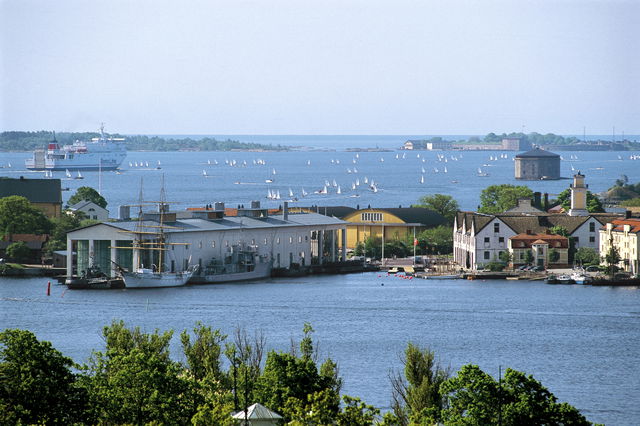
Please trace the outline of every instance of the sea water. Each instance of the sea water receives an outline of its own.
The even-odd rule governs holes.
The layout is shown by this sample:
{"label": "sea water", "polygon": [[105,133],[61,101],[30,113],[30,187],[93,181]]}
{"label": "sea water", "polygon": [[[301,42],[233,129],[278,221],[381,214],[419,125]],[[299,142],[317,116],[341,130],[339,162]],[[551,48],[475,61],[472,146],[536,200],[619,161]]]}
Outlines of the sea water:
{"label": "sea water", "polygon": [[62,285],[52,285],[51,297],[46,295],[47,279],[0,279],[0,330],[8,327],[29,329],[77,362],[85,362],[93,349],[104,350],[101,328],[117,318],[147,331],[171,329],[175,331],[171,349],[173,357],[182,361],[178,333],[200,321],[230,335],[238,325],[250,334],[261,330],[267,338],[268,349],[289,351],[291,339],[301,339],[303,323],[309,322],[315,330],[313,337],[322,359],[330,357],[337,362],[344,381],[343,393],[359,397],[381,409],[389,409],[391,397],[389,374],[402,368],[401,357],[408,342],[430,347],[445,366],[450,365],[454,372],[466,363],[474,363],[493,376],[509,367],[531,374],[559,398],[577,407],[592,421],[618,425],[634,425],[640,417],[636,395],[640,394],[640,368],[637,361],[640,344],[640,289],[545,284],[541,282],[402,279],[380,273],[363,273],[347,275],[273,279],[249,283],[190,286],[179,288],[140,290],[68,290]]}

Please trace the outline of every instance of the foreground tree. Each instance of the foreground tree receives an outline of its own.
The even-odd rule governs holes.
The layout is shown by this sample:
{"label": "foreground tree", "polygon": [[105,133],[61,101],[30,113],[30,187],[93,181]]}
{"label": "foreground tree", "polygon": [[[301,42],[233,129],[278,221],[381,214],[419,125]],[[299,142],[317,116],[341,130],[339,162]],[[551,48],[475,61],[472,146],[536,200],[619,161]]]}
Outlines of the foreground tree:
{"label": "foreground tree", "polygon": [[436,212],[445,217],[449,225],[453,225],[454,220],[456,213],[459,209],[458,202],[449,195],[439,194],[434,194],[421,197],[418,201],[418,204],[411,206],[414,207],[422,207]]}
{"label": "foreground tree", "polygon": [[556,397],[532,377],[511,369],[506,370],[504,378],[499,382],[475,365],[464,365],[456,376],[443,383],[441,390],[446,400],[446,407],[442,412],[442,420],[444,424],[473,425],[501,424],[506,426],[529,425],[591,425],[578,410],[566,403],[558,403]]}
{"label": "foreground tree", "polygon": [[83,186],[78,188],[76,192],[69,198],[67,205],[72,206],[77,203],[83,201],[90,201],[103,208],[106,208],[108,203],[105,198],[100,195],[94,188]]}
{"label": "foreground tree", "polygon": [[581,247],[577,249],[574,257],[576,261],[583,265],[598,265],[600,262],[599,254],[597,250],[593,248],[585,247]]}
{"label": "foreground tree", "polygon": [[10,196],[8,197],[0,198],[0,237],[7,237],[11,240],[13,234],[19,233],[40,234],[48,233],[51,228],[51,224],[42,211],[32,205],[27,198],[20,196]]}
{"label": "foreground tree", "polygon": [[611,279],[613,279],[615,273],[618,269],[617,265],[622,259],[617,248],[612,244],[604,257],[604,261],[606,264],[606,271],[610,276]]}
{"label": "foreground tree", "polygon": [[152,422],[163,424],[184,424],[189,422],[194,413],[192,387],[181,366],[170,359],[168,347],[172,336],[171,330],[161,334],[156,331],[149,334],[141,332],[139,328],[128,329],[122,321],[114,321],[111,326],[104,327],[103,333],[106,343],[106,352],[95,352],[87,369],[89,374],[85,379],[85,385],[91,396],[92,414],[97,423],[118,424],[142,424]]}
{"label": "foreground tree", "polygon": [[48,342],[40,342],[33,333],[25,330],[8,329],[0,332],[0,424],[71,424],[83,422],[87,400],[85,392],[76,385],[76,378],[70,369],[73,365],[72,360],[64,356]]}
{"label": "foreground tree", "polygon": [[9,245],[6,250],[6,255],[11,259],[17,262],[26,262],[32,257],[32,253],[26,243],[22,241],[18,241]]}
{"label": "foreground tree", "polygon": [[404,366],[403,374],[396,373],[391,376],[392,392],[392,405],[393,413],[398,423],[402,425],[415,424],[432,424],[438,422],[443,404],[443,400],[440,391],[441,384],[449,378],[449,369],[441,366],[435,358],[435,353],[427,348],[421,348],[409,342],[406,349],[403,362]]}
{"label": "foreground tree", "polygon": [[502,213],[516,206],[519,198],[529,198],[533,197],[533,193],[531,189],[526,186],[518,186],[507,184],[501,184],[499,185],[492,185],[484,189],[481,193],[480,198],[481,204],[479,209],[479,213],[492,214]]}

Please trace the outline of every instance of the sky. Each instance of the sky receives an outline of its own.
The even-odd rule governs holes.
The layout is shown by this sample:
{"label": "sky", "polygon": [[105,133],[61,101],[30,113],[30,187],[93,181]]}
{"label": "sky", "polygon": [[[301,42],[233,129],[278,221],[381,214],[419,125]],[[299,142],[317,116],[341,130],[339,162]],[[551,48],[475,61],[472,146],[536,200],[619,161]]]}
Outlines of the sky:
{"label": "sky", "polygon": [[640,134],[640,1],[600,0],[474,1],[287,0],[0,0],[0,130],[90,131],[105,122],[107,131],[128,134],[479,134],[517,131],[566,134],[593,134]]}

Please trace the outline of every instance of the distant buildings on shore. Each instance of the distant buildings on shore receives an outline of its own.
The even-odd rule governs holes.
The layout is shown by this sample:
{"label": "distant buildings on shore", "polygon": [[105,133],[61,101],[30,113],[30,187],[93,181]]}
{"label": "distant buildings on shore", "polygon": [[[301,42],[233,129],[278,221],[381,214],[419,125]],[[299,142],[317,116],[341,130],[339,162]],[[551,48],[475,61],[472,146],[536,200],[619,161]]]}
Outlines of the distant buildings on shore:
{"label": "distant buildings on shore", "polygon": [[[528,140],[515,137],[505,137],[498,143],[484,143],[448,141],[441,138],[433,138],[429,140],[407,140],[400,149],[411,150],[456,150],[479,151],[521,151],[530,150],[533,146]],[[604,141],[600,140],[568,144],[540,144],[539,148],[561,151],[623,151],[628,149],[625,143],[634,143],[628,141],[618,142]]]}

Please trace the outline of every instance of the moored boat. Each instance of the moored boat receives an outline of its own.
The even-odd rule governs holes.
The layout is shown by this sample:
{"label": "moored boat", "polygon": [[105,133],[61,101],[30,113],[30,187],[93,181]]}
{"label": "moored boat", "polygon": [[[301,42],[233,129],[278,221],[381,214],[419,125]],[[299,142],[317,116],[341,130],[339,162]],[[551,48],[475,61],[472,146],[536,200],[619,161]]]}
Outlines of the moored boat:
{"label": "moored boat", "polygon": [[256,247],[239,244],[229,247],[228,255],[223,259],[213,259],[204,267],[198,270],[191,278],[190,283],[200,284],[245,281],[267,278],[271,276],[272,263],[263,256],[258,255]]}

